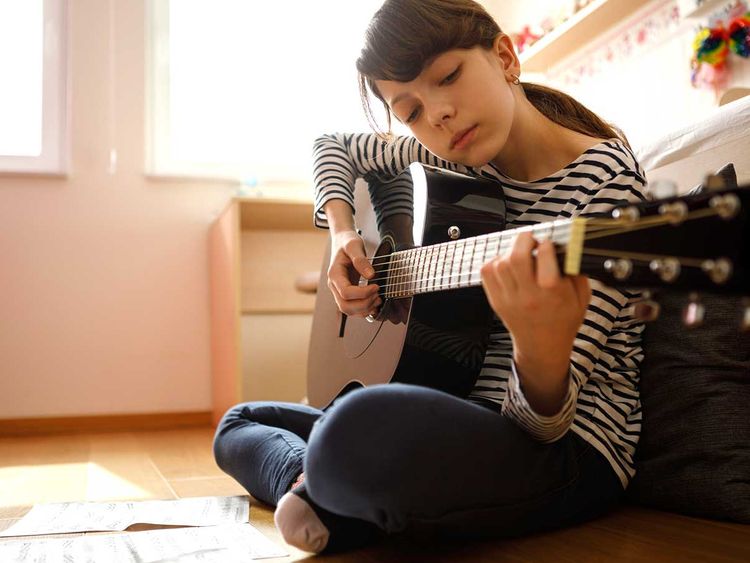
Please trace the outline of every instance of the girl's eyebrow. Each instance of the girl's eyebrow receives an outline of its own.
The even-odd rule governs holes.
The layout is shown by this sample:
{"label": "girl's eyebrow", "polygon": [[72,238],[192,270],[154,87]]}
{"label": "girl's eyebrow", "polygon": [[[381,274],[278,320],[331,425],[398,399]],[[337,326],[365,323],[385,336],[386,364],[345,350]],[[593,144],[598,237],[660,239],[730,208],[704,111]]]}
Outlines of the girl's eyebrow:
{"label": "girl's eyebrow", "polygon": [[393,107],[400,101],[405,98],[410,96],[410,94],[408,93],[403,93],[396,95],[389,103],[391,107]]}
{"label": "girl's eyebrow", "polygon": [[[392,108],[401,100],[410,96],[409,92],[402,92],[394,97],[389,103],[390,107]],[[441,56],[439,55],[433,57],[427,61],[423,68],[422,73],[429,71],[432,66],[437,60]]]}

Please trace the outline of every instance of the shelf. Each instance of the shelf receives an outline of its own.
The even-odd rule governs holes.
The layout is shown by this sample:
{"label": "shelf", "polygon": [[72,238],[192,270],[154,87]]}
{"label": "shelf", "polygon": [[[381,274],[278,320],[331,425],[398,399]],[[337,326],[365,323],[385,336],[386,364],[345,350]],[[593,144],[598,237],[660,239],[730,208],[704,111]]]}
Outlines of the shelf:
{"label": "shelf", "polygon": [[543,37],[519,55],[522,72],[545,72],[550,68],[593,40],[598,36],[637,11],[652,0],[595,0]]}
{"label": "shelf", "polygon": [[313,223],[313,205],[311,201],[257,198],[237,197],[240,209],[240,230],[315,230]]}
{"label": "shelf", "polygon": [[724,6],[733,3],[729,0],[705,0],[700,6],[691,8],[693,10],[683,8],[683,5],[688,4],[694,4],[694,0],[690,3],[685,0],[681,0],[681,13],[685,10],[683,18],[696,19],[711,15],[713,12],[718,10]]}

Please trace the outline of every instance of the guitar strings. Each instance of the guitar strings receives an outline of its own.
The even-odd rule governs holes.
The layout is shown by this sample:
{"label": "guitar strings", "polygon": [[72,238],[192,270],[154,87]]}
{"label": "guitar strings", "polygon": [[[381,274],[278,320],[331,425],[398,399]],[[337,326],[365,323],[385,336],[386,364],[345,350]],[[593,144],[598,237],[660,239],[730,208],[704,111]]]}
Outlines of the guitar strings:
{"label": "guitar strings", "polygon": [[[512,246],[514,240],[498,240],[493,240],[482,246],[476,243],[471,249],[471,254],[482,254],[478,261],[469,256],[467,260],[463,255],[458,263],[451,262],[451,272],[457,265],[461,271],[466,266],[473,268],[482,265],[488,261],[487,252],[498,256],[502,254]],[[394,276],[401,276],[412,270],[415,262],[414,257],[403,257],[396,256],[395,266],[381,271],[386,276],[367,280],[368,284],[389,280]],[[440,259],[453,260],[458,253],[451,254],[447,252],[443,253],[438,250],[430,250],[422,257],[416,255],[416,261],[430,262],[436,256]],[[391,285],[414,283],[414,281],[429,281],[434,278],[420,278],[420,280],[412,280],[394,281]],[[599,237],[585,235],[584,240],[588,240]],[[459,275],[468,275],[465,273],[454,274],[449,272],[448,276]],[[569,225],[564,227],[568,232],[562,233],[569,236]],[[436,248],[440,245],[425,248],[431,249]],[[461,247],[462,255],[465,248]],[[446,267],[443,263],[443,273]]]}
{"label": "guitar strings", "polygon": [[[595,218],[587,219],[586,230],[586,235],[597,232],[601,233],[598,238],[602,236],[609,236],[660,225],[665,225],[670,222],[669,218],[660,215],[639,220],[637,224],[625,219],[603,219]],[[367,258],[373,266],[379,266],[389,262],[392,257],[397,257],[402,253],[419,250],[425,248],[440,248],[464,242],[464,249],[468,243],[465,241],[451,241],[424,247],[418,247],[397,251],[387,254]],[[513,237],[517,237],[521,232],[538,231],[540,235],[546,230],[550,231],[551,236],[556,236],[555,229],[570,229],[571,221],[566,219],[563,225],[554,225],[559,221],[534,225],[513,230]],[[717,210],[707,208],[689,212],[684,221],[710,216],[719,214]],[[480,235],[472,239],[478,241],[495,237],[503,242],[503,232]],[[618,231],[617,226],[624,227]],[[587,241],[595,237],[587,237]]]}
{"label": "guitar strings", "polygon": [[[419,293],[425,293],[453,288],[458,289],[458,284],[472,284],[471,276],[478,276],[478,272],[472,271],[461,274],[443,275],[432,278],[419,280],[426,286],[417,288]],[[632,256],[615,250],[609,251],[602,249],[600,253],[596,248],[597,252],[593,252],[587,251],[582,254],[585,256],[621,256],[630,258],[637,262],[645,264],[655,259],[676,258],[672,256],[664,255],[651,255],[643,254],[639,257]],[[416,282],[398,282],[400,283],[388,284],[381,287],[378,293],[382,292],[387,293],[392,289],[391,295],[383,295],[387,298],[395,298],[412,297],[417,293],[412,291],[415,287],[394,289],[397,286],[413,284]],[[702,261],[695,259],[678,257],[682,264],[687,266],[702,267]],[[460,281],[456,282],[452,281],[452,277],[462,277],[469,276],[468,280]],[[476,285],[482,284],[480,280],[477,280]],[[440,284],[430,284],[436,281]]]}
{"label": "guitar strings", "polygon": [[[387,293],[390,290],[396,291],[412,289],[416,286],[421,291],[433,291],[457,286],[463,283],[471,283],[471,277],[480,273],[473,268],[480,267],[487,261],[485,257],[478,260],[472,260],[473,256],[468,261],[462,260],[459,266],[461,270],[468,263],[471,267],[471,271],[463,273],[445,272],[445,264],[439,275],[426,278],[394,280],[378,289]],[[648,262],[655,259],[672,258],[680,260],[686,266],[700,267],[704,261],[693,258],[641,253],[602,249],[585,249],[581,255],[598,256],[610,256],[631,258],[637,261]],[[661,223],[665,224],[670,221],[662,217],[655,217],[644,224],[647,220],[635,225],[629,223],[628,228],[621,230],[608,228],[606,233],[594,233],[590,236],[585,236],[583,240],[589,240],[605,236],[638,230]],[[685,220],[698,218],[718,214],[714,209],[705,209],[692,212]],[[410,269],[413,264],[406,262],[406,266],[392,270]],[[440,281],[441,285],[430,287],[431,282]],[[558,249],[556,254],[562,254],[565,249]],[[485,254],[489,247],[488,243],[483,250]],[[377,281],[388,280],[388,278],[378,278]],[[447,285],[442,284],[444,279],[448,279]],[[461,280],[461,278],[468,276],[468,280]],[[372,283],[376,280],[368,280],[368,283]],[[505,242],[501,240],[499,246]]]}
{"label": "guitar strings", "polygon": [[[417,247],[395,251],[389,254],[378,255],[367,259],[374,268],[391,262],[395,259],[401,261],[410,258],[409,253],[415,253],[424,252],[432,257],[444,249],[456,248],[462,251],[473,250],[483,242],[495,244],[499,241],[501,245],[507,247],[511,246],[519,234],[533,230],[524,228],[513,231],[513,235],[509,237],[507,233],[491,233],[460,241],[450,241],[436,244],[425,247]],[[554,238],[559,237],[563,240],[552,240],[560,243],[568,242],[571,223],[567,223],[554,228],[538,229],[538,234],[542,236],[549,234],[550,236],[544,238]],[[614,234],[634,229],[633,224],[621,223],[627,226],[623,231],[612,231],[614,226],[621,222],[613,220],[613,224],[608,225],[586,224],[586,234],[604,231],[610,231]],[[653,221],[644,226],[652,226],[659,222]],[[550,233],[543,233],[544,229]]]}

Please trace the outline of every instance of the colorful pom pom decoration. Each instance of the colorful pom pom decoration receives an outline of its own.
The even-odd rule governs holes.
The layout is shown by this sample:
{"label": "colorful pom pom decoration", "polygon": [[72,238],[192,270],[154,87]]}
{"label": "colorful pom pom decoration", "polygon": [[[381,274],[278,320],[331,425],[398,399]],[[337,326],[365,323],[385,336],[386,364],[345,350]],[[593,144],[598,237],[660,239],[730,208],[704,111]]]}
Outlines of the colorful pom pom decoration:
{"label": "colorful pom pom decoration", "polygon": [[750,57],[750,11],[742,16],[735,18],[730,24],[728,31],[728,39],[729,49],[736,54],[742,57],[746,58]]}
{"label": "colorful pom pom decoration", "polygon": [[725,62],[729,51],[729,47],[726,38],[726,29],[721,25],[716,28],[705,28],[701,29],[693,41],[694,57],[696,61],[706,63],[716,67],[723,65]]}

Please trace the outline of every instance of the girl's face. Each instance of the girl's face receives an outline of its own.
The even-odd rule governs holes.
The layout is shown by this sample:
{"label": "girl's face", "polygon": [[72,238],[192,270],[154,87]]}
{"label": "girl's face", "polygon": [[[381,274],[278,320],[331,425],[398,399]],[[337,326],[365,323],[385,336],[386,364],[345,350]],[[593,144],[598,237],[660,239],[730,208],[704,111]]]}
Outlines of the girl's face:
{"label": "girl's face", "polygon": [[513,124],[516,101],[511,87],[511,73],[518,75],[520,70],[508,36],[499,35],[492,50],[475,47],[471,49],[457,49],[444,52],[429,62],[418,76],[410,82],[378,80],[375,84],[396,118],[407,126],[422,145],[440,158],[470,166],[482,166],[496,157],[506,143]]}

